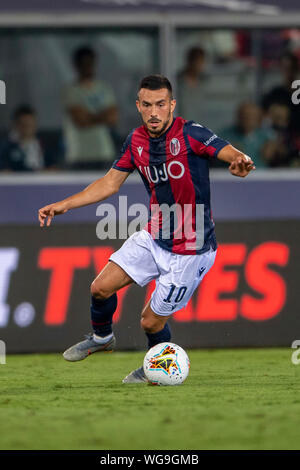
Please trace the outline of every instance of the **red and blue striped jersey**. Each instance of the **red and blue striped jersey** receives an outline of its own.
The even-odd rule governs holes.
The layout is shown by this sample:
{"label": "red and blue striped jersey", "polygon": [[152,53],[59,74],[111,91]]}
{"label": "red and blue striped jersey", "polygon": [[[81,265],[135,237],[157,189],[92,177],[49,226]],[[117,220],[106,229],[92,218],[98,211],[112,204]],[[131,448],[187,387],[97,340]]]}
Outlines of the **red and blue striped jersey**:
{"label": "red and blue striped jersey", "polygon": [[209,129],[192,121],[187,121],[180,117],[173,119],[172,125],[158,138],[150,138],[145,125],[133,130],[124,143],[120,157],[114,161],[112,168],[123,171],[131,172],[137,169],[143,181],[150,198],[150,214],[148,222],[144,228],[149,231],[158,245],[170,252],[187,255],[204,253],[211,248],[216,249],[217,245],[214,229],[214,223],[211,215],[209,169],[209,158],[215,156],[228,142],[220,138]]}

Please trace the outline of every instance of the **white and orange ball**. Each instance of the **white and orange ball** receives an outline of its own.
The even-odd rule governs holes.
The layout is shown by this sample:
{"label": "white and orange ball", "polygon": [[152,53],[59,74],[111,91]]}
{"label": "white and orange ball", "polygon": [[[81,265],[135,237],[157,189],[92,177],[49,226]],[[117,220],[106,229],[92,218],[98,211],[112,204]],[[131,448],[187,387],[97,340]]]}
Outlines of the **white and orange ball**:
{"label": "white and orange ball", "polygon": [[190,363],[187,353],[179,346],[170,342],[166,342],[164,343],[160,343],[151,348],[146,354],[144,359],[143,366],[148,382],[154,385],[179,385],[183,383],[189,375]]}

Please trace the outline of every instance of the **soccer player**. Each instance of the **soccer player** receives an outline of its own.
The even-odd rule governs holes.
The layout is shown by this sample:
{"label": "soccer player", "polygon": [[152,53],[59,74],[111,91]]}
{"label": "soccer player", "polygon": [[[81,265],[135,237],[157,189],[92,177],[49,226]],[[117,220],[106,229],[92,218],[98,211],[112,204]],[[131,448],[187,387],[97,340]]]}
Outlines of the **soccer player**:
{"label": "soccer player", "polygon": [[[72,209],[99,202],[118,192],[127,177],[136,169],[139,173],[150,196],[150,218],[143,230],[136,232],[125,241],[121,248],[112,254],[104,268],[91,284],[91,320],[94,333],[65,351],[63,355],[67,361],[78,361],[95,352],[113,350],[115,346],[115,339],[112,329],[112,318],[117,306],[117,291],[133,282],[143,287],[152,280],[156,279],[156,288],[141,315],[141,325],[147,337],[149,349],[158,343],[170,341],[171,334],[167,321],[172,314],[186,305],[196,288],[214,263],[217,247],[210,205],[209,159],[216,156],[229,164],[229,170],[234,176],[244,177],[255,168],[252,159],[215,135],[212,131],[200,124],[173,116],[176,104],[169,79],[160,75],[150,75],[141,81],[136,102],[137,108],[144,124],[130,133],[125,142],[120,156],[105,175],[91,184],[82,191],[63,200],[46,206],[39,210],[40,227],[49,226],[54,216],[65,213]],[[142,366],[123,379],[124,383],[146,382]],[[166,214],[166,207],[173,210]]]}

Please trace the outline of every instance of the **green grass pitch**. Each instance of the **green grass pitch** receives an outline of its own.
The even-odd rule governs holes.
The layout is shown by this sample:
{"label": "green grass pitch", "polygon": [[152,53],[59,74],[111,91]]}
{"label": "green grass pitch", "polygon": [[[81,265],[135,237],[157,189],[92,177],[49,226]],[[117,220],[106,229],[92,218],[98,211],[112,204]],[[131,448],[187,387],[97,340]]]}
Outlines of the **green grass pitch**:
{"label": "green grass pitch", "polygon": [[58,354],[8,355],[6,365],[0,365],[0,417],[1,424],[0,449],[103,449],[107,450],[168,449],[300,449],[300,365],[296,366],[291,363],[291,348],[253,349],[197,350],[188,351],[191,362],[190,374],[184,385],[172,387],[157,387],[144,384],[122,384],[121,380],[129,372],[141,364],[144,352],[120,352],[95,354],[83,361],[76,363],[68,363]]}

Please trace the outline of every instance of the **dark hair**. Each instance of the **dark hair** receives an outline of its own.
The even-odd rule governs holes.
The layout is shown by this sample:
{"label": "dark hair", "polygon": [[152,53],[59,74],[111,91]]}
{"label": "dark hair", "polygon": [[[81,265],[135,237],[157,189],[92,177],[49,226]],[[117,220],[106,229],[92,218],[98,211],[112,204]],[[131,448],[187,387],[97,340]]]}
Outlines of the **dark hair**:
{"label": "dark hair", "polygon": [[169,80],[165,76],[158,74],[153,74],[155,75],[150,75],[143,78],[140,83],[139,89],[138,91],[143,88],[151,90],[157,90],[165,88],[169,91],[171,98],[173,93],[172,90],[172,86]]}
{"label": "dark hair", "polygon": [[199,47],[193,47],[188,50],[186,58],[188,63],[192,62],[199,57],[205,58],[205,52],[203,48]]}
{"label": "dark hair", "polygon": [[80,47],[74,51],[73,56],[73,64],[76,66],[78,66],[83,58],[87,56],[94,58],[96,57],[96,54],[94,50],[89,46],[82,46]]}
{"label": "dark hair", "polygon": [[30,106],[25,104],[17,107],[14,111],[12,116],[13,120],[16,120],[20,118],[21,116],[26,115],[35,115],[35,110]]}

